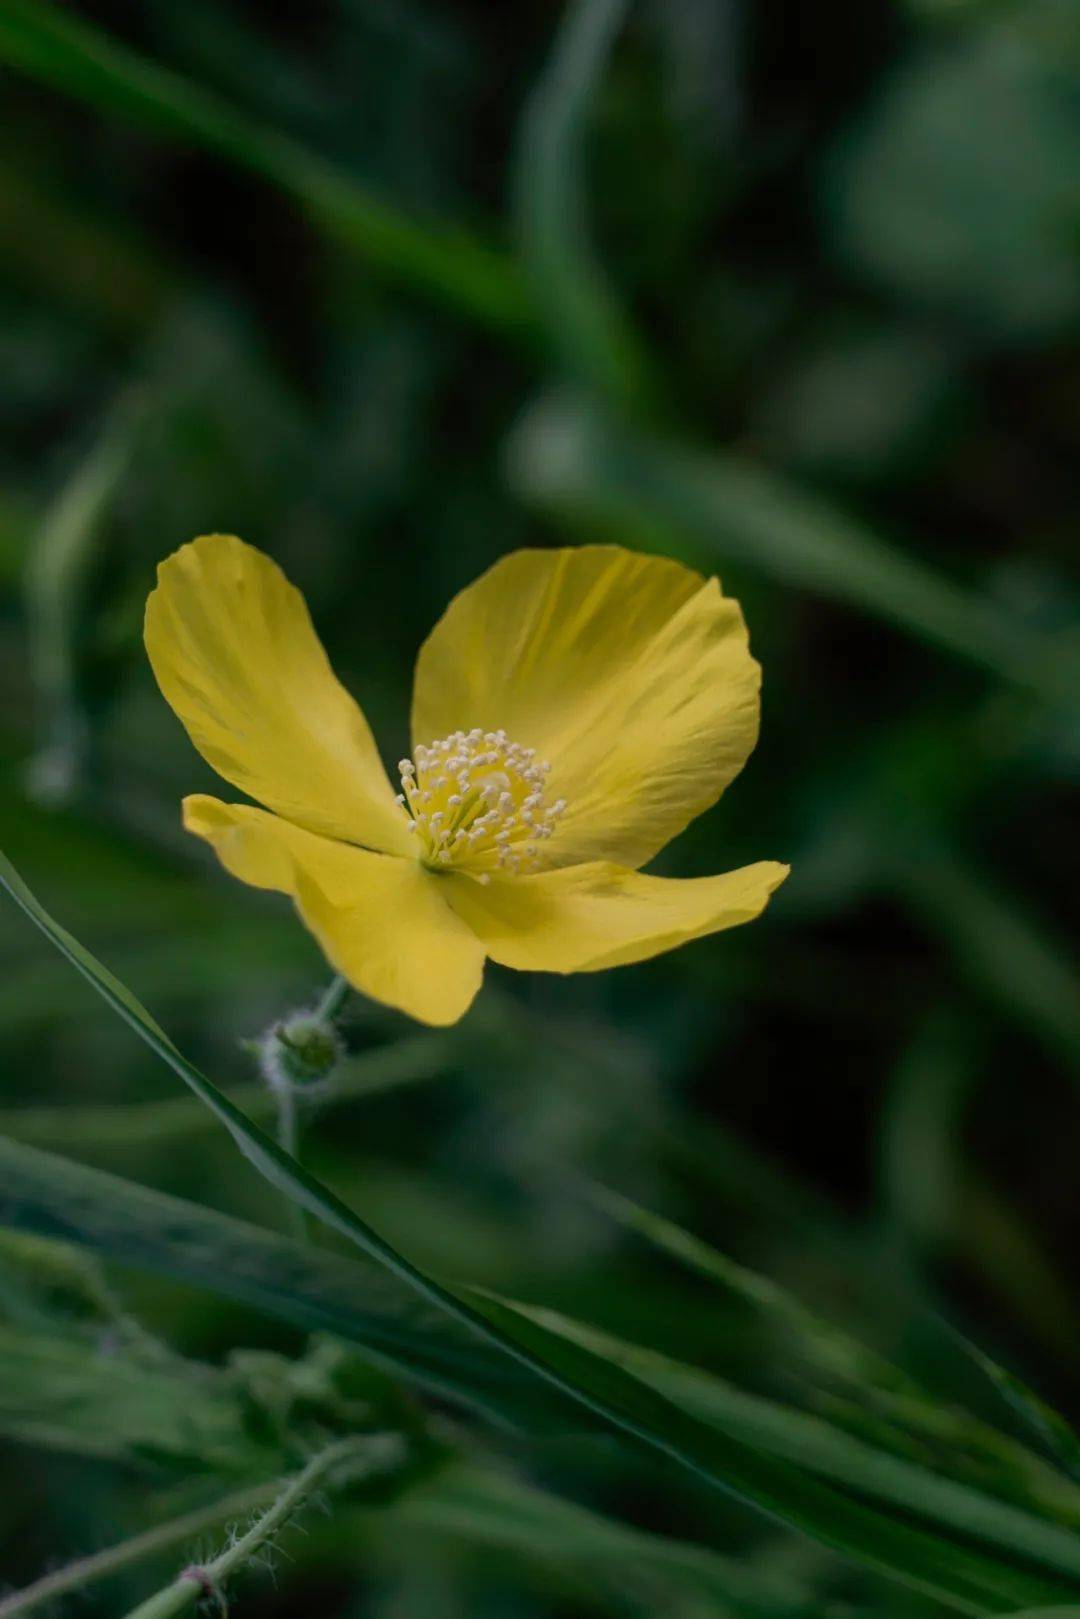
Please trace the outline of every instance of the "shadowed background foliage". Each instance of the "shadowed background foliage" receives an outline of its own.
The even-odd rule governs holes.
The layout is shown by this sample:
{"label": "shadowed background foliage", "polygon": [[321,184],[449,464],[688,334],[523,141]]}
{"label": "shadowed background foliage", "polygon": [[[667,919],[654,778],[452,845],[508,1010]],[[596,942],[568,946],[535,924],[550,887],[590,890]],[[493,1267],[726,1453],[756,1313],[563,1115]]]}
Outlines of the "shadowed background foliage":
{"label": "shadowed background foliage", "polygon": [[[687,0],[491,6],[444,0],[320,0],[320,4],[0,0],[6,139],[0,158],[0,843],[48,908],[147,1002],[183,1049],[264,1123],[269,1111],[240,1042],[326,986],[326,967],[285,903],[230,882],[179,826],[180,795],[216,786],[156,691],[141,645],[141,610],[159,558],[203,530],[235,531],[276,557],[306,593],[322,637],[392,762],[404,751],[412,657],[449,595],[513,547],[612,538],[713,570],[743,603],[764,675],[762,739],[743,777],[665,856],[660,869],[687,876],[777,857],[794,870],[762,921],[642,966],[560,981],[497,970],[461,1028],[437,1036],[353,1001],[344,1092],[305,1132],[308,1166],[406,1252],[436,1272],[556,1309],[702,1365],[769,1399],[794,1399],[791,1333],[658,1252],[594,1191],[599,1181],[712,1242],[979,1415],[995,1416],[994,1379],[955,1352],[955,1327],[1067,1412],[1080,1394],[1077,1177],[1080,1008],[1074,954],[1080,616],[1074,571],[1080,410],[1077,14],[1065,0],[919,0],[861,5]],[[436,1399],[437,1439],[479,1471],[310,1522],[267,1578],[237,1589],[240,1613],[544,1619],[583,1612],[772,1615],[946,1610],[596,1437],[542,1445],[468,1428]],[[11,908],[0,933],[0,1129],[20,1141],[281,1231],[288,1215],[174,1079]],[[217,1494],[251,1433],[142,1430],[121,1377],[116,1413],[63,1368],[39,1412],[11,1369],[0,1402],[0,1577],[11,1586]],[[94,1309],[96,1366],[132,1324],[277,1419],[303,1332],[199,1286],[118,1267]],[[88,1284],[15,1247],[0,1252],[0,1312],[62,1346]],[[619,1539],[619,1523],[709,1548],[704,1572]],[[80,1612],[118,1615],[152,1588],[143,1565],[86,1598]],[[602,1532],[567,1499],[607,1515]]]}

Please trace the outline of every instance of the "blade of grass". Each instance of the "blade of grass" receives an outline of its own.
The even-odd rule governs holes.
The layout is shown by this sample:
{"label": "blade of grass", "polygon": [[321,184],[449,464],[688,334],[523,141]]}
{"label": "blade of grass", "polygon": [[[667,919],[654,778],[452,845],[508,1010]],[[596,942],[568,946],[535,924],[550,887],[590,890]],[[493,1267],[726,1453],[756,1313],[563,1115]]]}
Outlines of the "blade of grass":
{"label": "blade of grass", "polygon": [[1070,1478],[1080,1484],[1080,1439],[1066,1419],[1009,1370],[990,1358],[976,1344],[963,1340],[963,1347],[1010,1410],[1039,1445]]}
{"label": "blade of grass", "polygon": [[[736,1496],[845,1554],[917,1587],[968,1613],[994,1611],[1006,1602],[1035,1602],[1080,1590],[1080,1548],[1073,1587],[1058,1584],[1056,1558],[1052,1576],[1015,1565],[1011,1552],[996,1558],[944,1535],[916,1529],[861,1504],[787,1463],[759,1453],[686,1412],[626,1369],[538,1325],[527,1313],[472,1292],[451,1289],[418,1268],[248,1121],[180,1052],[132,995],[41,907],[6,859],[0,857],[0,880],[15,901],[104,998],[220,1119],[249,1163],[273,1185],[482,1340],[524,1366],[597,1417],[684,1468],[711,1487]],[[1036,1568],[1045,1557],[1044,1537],[1034,1533],[1031,1560]]]}
{"label": "blade of grass", "polygon": [[0,58],[24,73],[105,113],[125,118],[167,137],[195,143],[271,182],[296,200],[328,235],[361,253],[375,269],[501,332],[524,336],[532,324],[532,312],[513,263],[462,230],[439,222],[418,222],[383,202],[352,176],[293,141],[235,110],[230,104],[143,57],[87,23],[42,0],[6,0],[0,11]]}
{"label": "blade of grass", "polygon": [[86,722],[78,696],[77,646],[83,597],[100,528],[136,448],[137,418],[130,400],[118,405],[101,439],[81,462],[44,517],[28,557],[24,592],[30,636],[31,665],[41,717],[41,744],[30,769],[35,790],[50,802],[64,801],[76,788],[85,762]]}
{"label": "blade of grass", "polygon": [[0,1215],[10,1225],[79,1246],[123,1264],[143,1268],[193,1284],[309,1331],[328,1331],[358,1344],[379,1366],[442,1397],[459,1401],[500,1423],[530,1426],[536,1412],[551,1427],[560,1409],[564,1428],[574,1408],[547,1398],[536,1378],[474,1337],[444,1312],[436,1312],[372,1264],[310,1247],[214,1211],[48,1153],[0,1138]]}
{"label": "blade of grass", "polygon": [[[986,1422],[942,1400],[859,1339],[813,1311],[774,1282],[738,1264],[688,1232],[606,1188],[586,1182],[586,1191],[602,1210],[680,1264],[698,1272],[747,1305],[775,1334],[774,1358],[806,1393],[810,1407],[860,1438],[869,1430],[877,1448],[891,1449],[900,1457],[932,1458],[935,1470],[1080,1527],[1080,1494],[1061,1483],[1039,1456]],[[970,1350],[965,1340],[934,1312],[933,1319],[941,1337]]]}
{"label": "blade of grass", "polygon": [[808,1605],[802,1590],[779,1575],[751,1571],[745,1564],[690,1542],[644,1532],[508,1476],[467,1464],[456,1464],[423,1482],[391,1507],[386,1526],[394,1535],[411,1530],[427,1536],[434,1532],[487,1547],[509,1549],[565,1570],[579,1568],[590,1590],[609,1588],[616,1597],[634,1592],[637,1609],[666,1614],[687,1612],[677,1599],[689,1596],[696,1602],[689,1612],[718,1611],[698,1607],[703,1600],[740,1619],[777,1619],[789,1615],[807,1619]]}
{"label": "blade of grass", "polygon": [[[129,1264],[145,1266],[202,1285],[305,1327],[331,1330],[358,1343],[374,1361],[420,1385],[459,1400],[491,1416],[551,1434],[573,1425],[572,1408],[539,1404],[526,1372],[469,1339],[452,1321],[421,1308],[376,1271],[230,1219],[35,1150],[0,1141],[0,1162],[6,1218],[24,1227],[77,1242]],[[821,1487],[799,1487],[794,1508],[789,1486],[800,1477],[793,1469],[779,1469],[782,1520],[806,1528],[796,1509],[800,1499],[809,1522],[822,1507],[827,1524],[834,1504]],[[742,1467],[754,1459],[739,1445],[724,1453],[723,1467],[711,1477],[740,1492],[751,1482],[750,1498],[762,1503],[762,1480],[743,1478]],[[862,1510],[855,1527],[875,1525],[873,1545],[889,1545],[889,1518]],[[964,1611],[992,1611],[993,1603],[959,1602]],[[837,1546],[831,1533],[817,1536]],[[762,1469],[766,1486],[773,1470]]]}
{"label": "blade of grass", "polygon": [[[215,1128],[214,1118],[191,1097],[181,1096],[153,1102],[104,1104],[89,1106],[30,1106],[0,1110],[0,1133],[31,1144],[60,1148],[108,1149],[141,1147],[190,1139]],[[437,1036],[419,1035],[347,1057],[335,1075],[333,1089],[320,1099],[320,1113],[357,1101],[432,1079],[445,1072],[450,1056],[449,1042]],[[230,1091],[232,1103],[256,1121],[271,1121],[274,1115],[275,1100],[262,1081],[250,1081]]]}
{"label": "blade of grass", "polygon": [[655,384],[634,332],[607,285],[589,241],[582,150],[589,106],[628,7],[628,0],[578,0],[566,10],[549,60],[525,108],[517,144],[515,200],[523,264],[550,342],[569,373],[616,404],[635,408],[655,395]]}
{"label": "blade of grass", "polygon": [[1003,1004],[1079,1076],[1080,1072],[1080,978],[1063,945],[1050,939],[1019,907],[943,845],[926,838],[892,869],[892,880],[921,916],[953,946],[959,967],[972,982],[989,993],[994,1004]]}
{"label": "blade of grass", "polygon": [[772,1280],[748,1269],[670,1221],[650,1212],[618,1193],[594,1182],[585,1184],[586,1193],[601,1210],[682,1265],[702,1274],[758,1313],[772,1320],[784,1337],[795,1338],[810,1361],[826,1373],[911,1394],[917,1390],[904,1373],[844,1331],[816,1315]]}
{"label": "blade of grass", "polygon": [[957,1533],[974,1536],[997,1548],[1010,1548],[1020,1557],[1033,1555],[1038,1544],[1047,1562],[1066,1575],[1080,1573],[1080,1545],[1074,1531],[1080,1524],[1080,1490],[1062,1478],[1053,1497],[1046,1491],[1042,1504],[1045,1515],[1054,1512],[1056,1523],[985,1494],[849,1435],[817,1417],[743,1391],[716,1376],[558,1314],[500,1300],[526,1312],[531,1319],[637,1375],[676,1404],[755,1449],[777,1455],[864,1497],[887,1501],[915,1519],[924,1517]]}
{"label": "blade of grass", "polygon": [[[841,1554],[888,1575],[963,1612],[997,1612],[1008,1600],[1008,1592],[1047,1586],[1048,1571],[1037,1572],[1030,1546],[1017,1562],[1013,1553],[976,1547],[953,1530],[927,1529],[904,1518],[877,1511],[842,1488],[794,1469],[800,1488],[783,1487],[783,1508],[771,1491],[779,1477],[760,1467],[766,1456],[727,1432],[724,1469],[729,1485],[790,1525],[800,1527]],[[651,1409],[652,1420],[677,1436],[681,1447],[702,1457],[720,1436],[714,1403],[698,1398],[691,1412],[686,1392],[706,1375],[681,1366],[667,1378],[656,1372],[658,1358],[554,1313],[488,1295],[473,1294],[500,1324],[516,1322],[523,1341],[606,1404],[626,1400],[643,1412],[650,1409],[649,1393],[661,1402]],[[1058,1597],[1072,1597],[1078,1576],[1061,1570],[1063,1563],[1080,1565],[1080,1545],[1075,1536],[1054,1528],[1052,1584]],[[783,1441],[794,1448],[800,1441],[792,1427]],[[1051,1528],[1033,1519],[1037,1539]]]}

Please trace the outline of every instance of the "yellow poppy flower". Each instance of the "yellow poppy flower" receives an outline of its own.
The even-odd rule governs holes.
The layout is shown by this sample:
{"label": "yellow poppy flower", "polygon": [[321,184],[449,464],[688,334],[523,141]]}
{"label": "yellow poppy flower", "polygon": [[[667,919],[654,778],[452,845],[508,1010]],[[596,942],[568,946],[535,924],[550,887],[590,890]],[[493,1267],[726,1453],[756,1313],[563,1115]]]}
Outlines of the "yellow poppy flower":
{"label": "yellow poppy flower", "polygon": [[412,715],[413,757],[400,763],[401,791],[395,794],[362,711],[336,680],[301,596],[272,560],[232,535],[197,538],[163,562],[146,610],[145,643],[159,686],[198,750],[220,775],[266,808],[195,795],[184,800],[184,825],[211,844],[225,868],[246,883],[287,893],[334,967],[361,991],[431,1025],[460,1019],[479,989],[485,957],[517,969],[568,973],[632,963],[757,916],[789,868],[768,860],[719,876],[681,880],[644,875],[637,869],[717,798],[743,765],[757,740],[760,680],[739,606],[708,581],[677,563],[608,546],[519,551],[504,558],[454,598],[418,654]]}

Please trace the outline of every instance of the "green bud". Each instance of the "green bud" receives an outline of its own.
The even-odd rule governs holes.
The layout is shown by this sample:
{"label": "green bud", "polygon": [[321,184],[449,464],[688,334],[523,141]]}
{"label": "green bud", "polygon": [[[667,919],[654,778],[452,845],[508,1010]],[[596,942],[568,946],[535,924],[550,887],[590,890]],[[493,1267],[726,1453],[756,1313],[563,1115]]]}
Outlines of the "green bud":
{"label": "green bud", "polygon": [[266,1032],[259,1045],[259,1061],[265,1078],[272,1088],[314,1092],[325,1089],[344,1052],[344,1046],[340,1036],[331,1024],[310,1011],[298,1011],[290,1014]]}

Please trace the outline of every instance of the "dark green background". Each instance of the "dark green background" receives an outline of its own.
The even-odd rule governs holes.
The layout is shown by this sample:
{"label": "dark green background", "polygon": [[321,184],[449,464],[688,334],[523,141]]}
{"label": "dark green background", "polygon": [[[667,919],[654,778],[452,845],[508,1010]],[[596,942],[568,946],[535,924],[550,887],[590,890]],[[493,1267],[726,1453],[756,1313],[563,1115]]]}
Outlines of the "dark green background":
{"label": "dark green background", "polygon": [[[226,1088],[252,1077],[238,1041],[321,989],[327,970],[286,904],[230,882],[178,826],[181,794],[217,787],[156,690],[140,644],[141,609],[159,559],[199,531],[233,530],[275,556],[304,591],[339,674],[361,700],[390,763],[404,751],[412,656],[450,594],[513,547],[613,538],[714,570],[743,604],[764,676],[762,739],[743,776],[662,858],[660,869],[691,876],[770,857],[794,870],[762,921],[637,968],[561,981],[490,970],[487,988],[461,1028],[437,1042],[439,1076],[337,1107],[309,1132],[310,1164],[404,1250],[445,1272],[569,1310],[771,1389],[781,1375],[704,1294],[589,1209],[578,1180],[593,1175],[674,1218],[915,1362],[920,1352],[882,1301],[914,1288],[1065,1408],[1077,1400],[1080,1002],[1068,937],[1077,902],[1076,470],[1080,433],[1077,11],[1053,0],[908,0],[907,5],[662,0],[625,7],[368,0],[242,6],[211,0],[45,6],[0,2],[5,138],[0,157],[0,842],[51,910],[136,990],[179,1041]],[[134,1110],[176,1096],[176,1084],[10,910],[0,934],[3,1130],[142,1181],[280,1226],[281,1210],[214,1132]],[[314,1541],[240,1598],[240,1612],[452,1617],[638,1611],[633,1593],[566,1592],[552,1567],[420,1531],[357,1559]],[[0,1575],[13,1582],[139,1525],[139,1472],[19,1444],[3,1461]],[[911,1604],[749,1517],[593,1459],[573,1477],[580,1499],[792,1572],[817,1599],[910,1613]],[[129,1277],[123,1283],[147,1325],[189,1353],[219,1359],[239,1343],[295,1348],[276,1328],[198,1293]],[[354,1004],[347,1032],[357,1052],[413,1036],[404,1019]],[[26,45],[34,11],[92,25],[125,51],[86,57],[78,30]]]}

